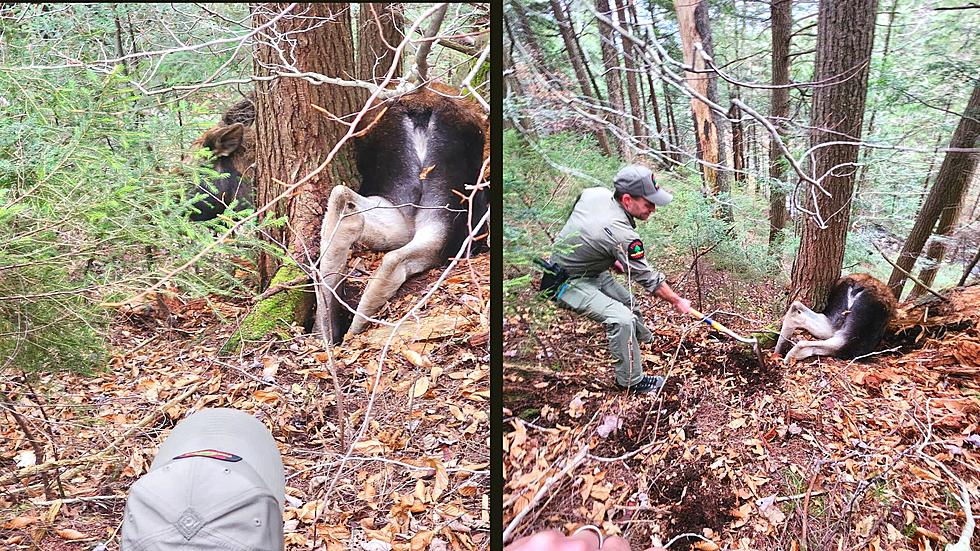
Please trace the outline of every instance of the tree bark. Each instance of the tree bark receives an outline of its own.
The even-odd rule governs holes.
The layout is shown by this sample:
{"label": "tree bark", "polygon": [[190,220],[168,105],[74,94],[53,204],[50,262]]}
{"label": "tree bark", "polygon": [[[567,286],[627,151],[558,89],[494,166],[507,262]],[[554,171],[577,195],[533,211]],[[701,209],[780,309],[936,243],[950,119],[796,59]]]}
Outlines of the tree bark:
{"label": "tree bark", "polygon": [[[598,97],[593,92],[588,72],[586,72],[585,59],[574,36],[570,21],[566,16],[559,0],[549,0],[565,46],[566,52],[580,86],[583,96],[594,99]],[[607,138],[604,127],[593,130],[600,147],[606,156],[610,156],[614,153]]]}
{"label": "tree bark", "polygon": [[[282,78],[257,82],[256,121],[256,196],[258,208],[269,204],[288,186],[312,172],[347,131],[347,127],[315,109],[314,104],[339,117],[358,111],[367,96],[358,88],[327,85],[314,85],[302,79]],[[355,71],[350,10],[348,4],[308,4],[296,6],[291,13],[304,16],[288,15],[275,23],[278,37],[289,33],[294,39],[292,46],[282,43],[278,47],[291,48],[296,69],[338,76],[353,75]],[[311,267],[319,252],[319,232],[329,191],[339,182],[356,189],[359,185],[351,150],[347,149],[333,159],[328,167],[290,196],[275,203],[263,218],[287,216],[288,224],[281,227],[267,227],[265,231],[270,242],[286,248],[289,255],[299,264]],[[270,45],[259,42],[256,51],[256,73],[261,76],[269,75],[269,68],[280,63],[279,55]],[[261,4],[252,12],[255,26],[262,25],[286,8],[289,4]],[[314,294],[310,291],[293,313],[298,324],[310,326],[315,302]],[[263,287],[267,286],[279,268],[276,257],[262,253],[259,263]]]}
{"label": "tree bark", "polygon": [[[789,85],[790,64],[789,50],[791,45],[792,9],[792,0],[772,0],[770,4],[772,33],[772,85],[777,86]],[[782,188],[787,162],[775,139],[771,139],[769,153],[770,203],[769,217],[770,227],[769,242],[771,251],[776,250],[779,244],[779,237],[786,224],[786,195]],[[787,127],[790,106],[789,97],[789,88],[773,88],[771,94],[770,121],[776,128],[781,139],[786,140],[788,136]]]}
{"label": "tree bark", "polygon": [[[616,44],[616,32],[612,27],[600,20],[598,23],[605,78],[607,89],[609,107],[616,113],[607,115],[613,126],[619,130],[616,134],[616,144],[619,154],[628,160],[633,158],[633,150],[630,146],[628,137],[629,131],[622,114],[625,113],[618,49]],[[616,22],[616,16],[610,8],[608,0],[596,0],[596,7],[598,12],[611,20]]]}
{"label": "tree bark", "polygon": [[[896,261],[896,268],[892,271],[888,284],[899,298],[908,277],[900,270],[911,271],[924,245],[941,215],[945,209],[958,209],[967,187],[977,166],[978,156],[974,153],[951,151],[946,154],[934,184],[920,210],[913,227]],[[971,96],[950,142],[950,148],[973,148],[980,133],[980,84],[975,84]]]}
{"label": "tree bark", "polygon": [[[814,90],[811,114],[811,146],[844,140],[851,142],[860,141],[867,93],[868,70],[873,43],[877,0],[853,0],[842,2],[823,0],[819,7],[814,80],[822,82],[837,79]],[[801,243],[793,269],[790,300],[800,300],[818,311],[824,307],[829,290],[840,276],[854,184],[855,166],[859,151],[858,145],[832,145],[813,150],[810,173],[821,185],[822,190],[809,185],[805,193],[805,208],[815,215],[804,215]]]}
{"label": "tree bark", "polygon": [[[736,105],[732,105],[729,111],[728,116],[732,123],[732,135],[733,165],[735,180],[740,183],[744,183],[747,176],[747,169],[745,159],[745,139],[741,119],[742,115],[741,111]],[[738,99],[738,91],[736,87],[732,92],[734,98]]]}
{"label": "tree bark", "polygon": [[[683,47],[685,64],[693,67],[696,72],[686,72],[686,79],[689,86],[713,102],[718,103],[717,78],[700,55],[695,52],[695,44],[700,43],[705,53],[713,58],[713,49],[708,16],[708,3],[704,0],[674,0]],[[697,142],[702,162],[702,170],[706,186],[712,195],[726,194],[731,192],[729,175],[724,168],[726,160],[723,131],[722,116],[712,112],[708,105],[696,98],[692,97],[691,104]],[[716,214],[729,223],[733,222],[733,214],[730,201],[726,200]]]}
{"label": "tree bark", "polygon": [[[644,125],[646,121],[644,116],[643,101],[638,90],[637,77],[637,67],[635,61],[635,46],[632,41],[622,38],[623,50],[623,57],[625,72],[625,79],[630,108],[626,113],[630,115],[633,137],[636,142],[636,146],[641,150],[645,150],[649,147],[647,135]],[[632,25],[628,19],[624,0],[616,0],[616,5],[621,27],[633,34]]]}
{"label": "tree bark", "polygon": [[[401,18],[395,13],[402,8],[400,4],[386,3],[366,3],[359,6],[358,19],[358,47],[357,51],[358,69],[357,75],[359,79],[377,82],[383,79],[394,61],[394,51],[403,39],[403,33],[400,27]],[[402,75],[400,58],[394,75]]]}

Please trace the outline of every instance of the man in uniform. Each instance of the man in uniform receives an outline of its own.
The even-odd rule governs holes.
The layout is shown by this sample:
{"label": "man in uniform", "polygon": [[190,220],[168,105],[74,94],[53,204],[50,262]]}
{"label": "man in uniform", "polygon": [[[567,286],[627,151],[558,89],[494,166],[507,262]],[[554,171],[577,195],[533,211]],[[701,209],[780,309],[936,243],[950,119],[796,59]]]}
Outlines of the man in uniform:
{"label": "man in uniform", "polygon": [[650,170],[641,166],[631,165],[619,170],[614,181],[615,192],[602,187],[587,188],[580,194],[566,223],[556,239],[556,249],[550,261],[565,270],[568,279],[551,290],[558,304],[602,323],[606,329],[611,353],[615,360],[616,383],[619,387],[638,394],[656,392],[664,382],[664,378],[644,375],[638,342],[652,342],[654,336],[645,325],[630,292],[615,280],[608,270],[613,268],[624,274],[628,281],[638,283],[656,296],[672,304],[678,312],[687,313],[690,309],[690,301],[679,296],[667,285],[665,275],[652,269],[647,263],[643,244],[636,231],[636,219],[647,220],[657,207],[667,205],[672,199],[672,195],[658,186]]}

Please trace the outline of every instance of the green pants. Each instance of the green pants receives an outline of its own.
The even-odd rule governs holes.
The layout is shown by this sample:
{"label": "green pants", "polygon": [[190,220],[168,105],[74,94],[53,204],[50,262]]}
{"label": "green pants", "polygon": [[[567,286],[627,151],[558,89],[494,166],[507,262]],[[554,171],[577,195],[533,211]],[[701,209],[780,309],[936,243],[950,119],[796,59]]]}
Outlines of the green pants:
{"label": "green pants", "polygon": [[604,272],[597,277],[573,279],[557,301],[559,305],[584,315],[603,324],[607,333],[610,351],[616,362],[615,370],[617,384],[624,386],[629,386],[639,383],[643,377],[643,370],[639,342],[652,342],[653,335],[643,322],[642,315],[630,307],[634,302],[629,291],[616,281],[610,273]]}

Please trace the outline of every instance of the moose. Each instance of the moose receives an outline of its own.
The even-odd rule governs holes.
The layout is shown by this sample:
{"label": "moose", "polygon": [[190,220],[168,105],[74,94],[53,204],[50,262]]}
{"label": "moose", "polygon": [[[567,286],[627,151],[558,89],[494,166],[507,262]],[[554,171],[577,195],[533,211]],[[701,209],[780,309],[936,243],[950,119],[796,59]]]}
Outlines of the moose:
{"label": "moose", "polygon": [[783,358],[785,364],[817,355],[830,355],[842,359],[850,359],[870,353],[880,342],[887,324],[896,312],[897,300],[889,287],[869,274],[859,273],[841,277],[830,290],[826,307],[822,313],[816,313],[798,301],[793,301],[784,317],[775,352],[780,355],[792,344],[790,339],[796,329],[804,329],[819,340],[813,341],[802,340],[796,343]]}
{"label": "moose", "polygon": [[205,221],[213,219],[225,211],[228,206],[235,204],[239,209],[251,206],[252,196],[251,178],[245,176],[254,169],[255,155],[255,138],[252,126],[255,118],[254,95],[249,94],[226,112],[217,126],[208,130],[193,143],[192,147],[196,149],[209,149],[212,155],[213,170],[220,175],[215,181],[197,186],[197,194],[205,196],[193,204],[194,211],[190,215],[191,221]]}
{"label": "moose", "polygon": [[[428,270],[457,255],[476,224],[490,208],[487,190],[472,191],[481,178],[484,156],[486,117],[478,105],[439,85],[431,85],[372,106],[359,123],[354,144],[355,160],[362,181],[357,191],[339,183],[331,189],[321,228],[320,256],[316,267],[321,282],[317,302],[316,325],[335,343],[342,342],[350,316],[341,291],[351,247],[357,244],[370,250],[385,252],[379,268],[369,279],[348,330],[352,335],[364,331],[374,316],[409,277]],[[245,204],[252,189],[244,177],[255,161],[255,136],[250,126],[256,113],[250,97],[230,109],[216,127],[206,132],[197,142],[213,152],[215,170],[223,175],[194,207],[200,212],[191,219],[204,220],[219,215],[234,199]]]}

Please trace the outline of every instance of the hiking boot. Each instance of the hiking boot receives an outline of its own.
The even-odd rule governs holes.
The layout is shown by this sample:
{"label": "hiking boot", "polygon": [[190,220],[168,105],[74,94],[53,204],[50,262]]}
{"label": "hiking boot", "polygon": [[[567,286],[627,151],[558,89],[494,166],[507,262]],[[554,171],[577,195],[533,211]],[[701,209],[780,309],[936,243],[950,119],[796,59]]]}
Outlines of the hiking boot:
{"label": "hiking boot", "polygon": [[665,380],[662,376],[644,376],[641,381],[628,387],[621,386],[617,382],[617,387],[633,394],[649,394],[657,392],[664,384]]}

